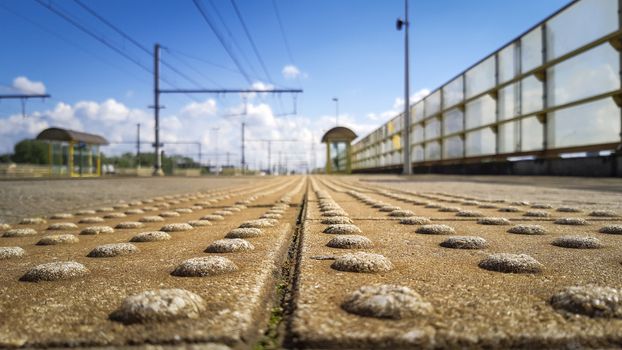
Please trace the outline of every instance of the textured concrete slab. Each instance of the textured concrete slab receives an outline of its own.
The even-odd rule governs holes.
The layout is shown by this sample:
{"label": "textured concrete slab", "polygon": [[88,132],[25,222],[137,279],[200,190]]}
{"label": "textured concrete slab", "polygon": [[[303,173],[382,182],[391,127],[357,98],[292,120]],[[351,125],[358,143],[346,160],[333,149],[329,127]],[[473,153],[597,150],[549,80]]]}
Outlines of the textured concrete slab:
{"label": "textured concrete slab", "polygon": [[[113,198],[88,197],[84,188],[73,192],[49,185],[19,188],[26,201],[13,201],[14,212],[27,213],[0,227],[0,309],[0,347],[66,347],[163,349],[330,348],[479,348],[622,347],[622,220],[617,181],[573,180],[565,187],[561,179],[531,178],[543,182],[532,186],[526,178],[483,179],[456,176],[451,178],[378,176],[313,176],[309,177],[269,177],[196,181],[184,186],[155,181],[152,189],[142,184],[123,195],[124,184],[131,187],[132,179],[119,180]],[[88,257],[99,246],[122,248],[119,254]],[[35,205],[45,191],[58,204]]]}
{"label": "textured concrete slab", "polygon": [[[199,193],[173,198],[163,198],[134,207],[153,206],[164,203],[174,203],[164,210],[191,207],[193,203],[212,199],[216,200],[211,207],[182,213],[177,217],[167,217],[164,222],[145,222],[142,228],[117,229],[113,232],[94,235],[79,235],[80,230],[93,224],[78,224],[79,216],[72,219],[78,228],[64,231],[78,236],[80,241],[73,244],[41,246],[35,243],[48,234],[47,223],[22,225],[37,230],[37,235],[20,237],[0,237],[0,245],[20,246],[26,251],[22,257],[2,260],[3,272],[0,276],[0,347],[97,346],[124,346],[132,344],[220,343],[232,346],[250,346],[266,326],[267,312],[274,290],[274,278],[289,247],[303,193],[303,178],[286,178],[262,183],[252,188],[246,188],[204,196]],[[111,317],[128,296],[151,290],[171,289],[182,289],[193,293],[204,300],[198,315],[168,321],[124,324]],[[184,223],[212,213],[219,207],[226,207],[256,196],[248,207],[232,213],[221,221],[213,221],[211,225],[196,227],[189,231],[169,233],[171,240],[133,243],[140,250],[131,254],[105,258],[93,258],[87,256],[92,249],[102,244],[125,243],[140,232],[156,231],[166,223]],[[292,204],[274,226],[263,229],[263,235],[249,239],[255,249],[240,252],[211,254],[204,251],[212,242],[221,239],[244,221],[258,218],[270,208],[266,205],[277,203],[286,195],[292,198]],[[170,274],[183,260],[209,256],[225,256],[238,266],[238,271],[203,277],[178,277]],[[74,261],[85,266],[89,271],[87,275],[62,280],[33,283],[19,280],[32,266],[57,261]],[[144,213],[118,218],[106,219],[101,225],[115,227],[119,222],[137,221]]]}
{"label": "textured concrete slab", "polygon": [[[552,218],[526,218],[516,213],[507,213],[513,224],[539,224],[547,233],[542,235],[524,235],[507,233],[511,226],[483,225],[477,223],[477,218],[455,218],[455,213],[440,212],[396,200],[381,193],[385,190],[379,187],[374,190],[365,189],[366,195],[413,211],[418,215],[429,216],[435,224],[443,224],[455,228],[456,235],[481,237],[489,243],[485,249],[453,249],[440,246],[450,235],[416,234],[419,225],[405,225],[344,192],[349,184],[357,185],[353,178],[324,178],[314,182],[315,189],[323,190],[351,216],[353,222],[372,243],[374,247],[350,250],[382,255],[392,262],[394,269],[375,273],[345,272],[334,268],[334,260],[314,258],[320,256],[337,258],[349,252],[325,245],[335,236],[323,232],[326,226],[320,223],[319,198],[311,194],[304,231],[296,290],[295,309],[291,323],[291,341],[298,347],[321,348],[361,347],[365,348],[510,347],[553,347],[586,346],[596,347],[619,346],[622,342],[622,319],[585,316],[558,310],[549,303],[553,296],[568,287],[592,285],[621,288],[622,236],[598,233],[603,225],[621,223],[620,218],[591,218],[586,213],[558,213],[553,209],[537,209],[551,211]],[[433,307],[433,312],[399,320],[358,315],[344,310],[344,302],[361,287],[379,285],[407,286]],[[483,269],[480,265],[482,260],[495,253],[527,254],[544,266],[541,273],[505,273]],[[604,246],[598,249],[572,249],[551,245],[555,239],[567,235],[596,236]],[[554,218],[564,216],[579,216],[587,218],[589,225],[555,225]],[[376,297],[376,307],[387,307],[390,299]],[[479,208],[486,215],[500,215],[493,209]],[[467,200],[485,200],[488,193]],[[600,209],[604,205],[586,204]]]}

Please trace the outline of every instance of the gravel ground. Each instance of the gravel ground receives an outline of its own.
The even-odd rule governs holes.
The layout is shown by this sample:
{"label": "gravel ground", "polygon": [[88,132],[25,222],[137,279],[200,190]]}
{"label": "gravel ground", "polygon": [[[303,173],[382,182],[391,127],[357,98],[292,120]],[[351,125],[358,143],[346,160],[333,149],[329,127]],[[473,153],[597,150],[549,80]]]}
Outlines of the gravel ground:
{"label": "gravel ground", "polygon": [[[0,181],[0,222],[13,223],[24,217],[46,216],[53,213],[95,207],[115,203],[121,200],[127,201],[157,196],[193,192],[240,185],[249,183],[252,178],[246,177],[192,178],[170,177],[162,178],[117,178],[83,179],[23,180],[6,180]],[[258,177],[251,180],[257,181]]]}

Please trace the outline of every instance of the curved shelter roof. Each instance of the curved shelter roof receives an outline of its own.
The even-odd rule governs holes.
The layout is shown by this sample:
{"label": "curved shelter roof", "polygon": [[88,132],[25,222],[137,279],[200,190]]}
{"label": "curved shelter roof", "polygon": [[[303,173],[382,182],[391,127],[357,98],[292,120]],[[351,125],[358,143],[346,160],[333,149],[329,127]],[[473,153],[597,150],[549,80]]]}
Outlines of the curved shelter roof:
{"label": "curved shelter roof", "polygon": [[82,142],[87,144],[96,145],[106,145],[110,143],[107,140],[101,136],[93,134],[65,129],[52,127],[44,130],[37,135],[36,139],[39,140],[55,141],[76,142]]}
{"label": "curved shelter roof", "polygon": [[321,142],[325,143],[331,141],[347,141],[349,142],[357,138],[357,136],[351,129],[341,126],[337,126],[327,131],[322,137]]}

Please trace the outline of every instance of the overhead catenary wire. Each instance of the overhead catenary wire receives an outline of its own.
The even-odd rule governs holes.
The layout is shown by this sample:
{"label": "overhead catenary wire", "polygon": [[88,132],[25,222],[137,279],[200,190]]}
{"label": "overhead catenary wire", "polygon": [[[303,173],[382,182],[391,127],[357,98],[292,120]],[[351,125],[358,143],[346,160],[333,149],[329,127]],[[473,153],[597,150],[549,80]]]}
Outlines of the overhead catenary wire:
{"label": "overhead catenary wire", "polygon": [[[131,43],[150,56],[153,57],[153,52],[132,37],[116,26],[94,10],[79,0],[75,0],[73,1],[86,11],[116,32]],[[198,87],[201,87],[202,85],[163,59],[160,59],[161,64],[165,66],[177,74]],[[213,84],[217,85],[214,81],[208,80]]]}
{"label": "overhead catenary wire", "polygon": [[[94,16],[104,24],[132,44],[126,45],[116,35],[112,36],[107,35],[111,32],[89,17],[84,16],[84,12],[67,11],[67,8],[63,6],[57,6],[57,3],[44,0],[36,0],[38,4],[50,11],[81,31],[132,63],[148,73],[152,75],[153,69],[148,63],[142,62],[143,54],[132,49],[131,45],[138,47],[143,52],[153,58],[153,53],[146,47],[104,17],[93,10],[87,12]],[[74,0],[81,8],[88,7],[82,1]],[[174,87],[174,85],[167,79],[162,78],[162,81]],[[137,74],[135,69],[131,69],[132,65],[122,65]],[[115,62],[123,60],[114,59],[114,56],[106,55],[102,55],[110,57]],[[175,67],[179,65],[179,62],[173,61]],[[174,72],[179,73],[179,71],[173,70]],[[162,65],[167,65],[163,61]]]}
{"label": "overhead catenary wire", "polygon": [[163,47],[161,48],[168,52],[172,54],[178,61],[185,65],[186,67],[202,77],[202,78],[211,83],[215,86],[220,88],[224,87],[218,83],[206,75],[206,74],[189,63],[183,57],[179,55],[174,55],[168,47]]}
{"label": "overhead catenary wire", "polygon": [[61,40],[70,45],[78,49],[100,61],[128,75],[145,84],[151,84],[151,82],[135,74],[134,72],[121,67],[105,59],[100,55],[94,53],[84,47],[79,45],[54,31],[15,11],[9,8],[4,4],[0,1],[0,8],[2,8],[8,12],[37,27],[44,32],[56,37]]}
{"label": "overhead catenary wire", "polygon": [[[150,50],[133,38],[128,34],[116,26],[94,10],[79,0],[74,0],[79,6],[95,17],[107,26],[113,29],[117,33],[140,49],[144,52],[151,56],[153,56]],[[233,3],[234,7],[250,41],[262,65],[270,81],[271,79],[263,61],[246,25],[237,6]],[[164,60],[160,60],[162,64],[185,79],[200,87],[200,84]],[[224,20],[211,0],[210,0],[210,4],[214,7],[215,11],[233,42],[237,45],[240,50],[241,50],[234,39]],[[191,69],[203,76],[217,86],[218,84],[203,75],[201,72],[185,61],[179,60]]]}
{"label": "overhead catenary wire", "polygon": [[228,24],[230,21],[225,20],[221,13],[221,12],[214,2],[213,0],[207,0],[209,4],[212,8],[214,13],[224,29],[224,30],[228,37],[230,42],[232,42],[235,49],[237,49],[242,58],[248,66],[250,70],[255,76],[259,76],[253,65],[245,53],[242,47],[230,29]]}
{"label": "overhead catenary wire", "polygon": [[255,54],[269,82],[273,84],[273,80],[263,60],[246,24],[236,3],[235,0],[230,0],[232,5],[239,20],[242,25],[247,38],[248,39]]}
{"label": "overhead catenary wire", "polygon": [[[289,59],[291,63],[297,66],[296,62],[294,59],[290,45],[286,35],[285,26],[284,28],[283,22],[281,18],[279,9],[276,0],[272,0],[272,3],[275,14],[281,35]],[[299,87],[303,86],[302,85],[300,78],[297,74],[296,79]],[[297,107],[294,107],[294,114],[297,114]],[[297,105],[298,101],[294,100],[294,105]],[[283,108],[282,105],[281,103],[281,108]]]}
{"label": "overhead catenary wire", "polygon": [[166,47],[168,52],[174,55],[181,56],[204,63],[235,73],[240,74],[242,73],[240,71],[230,67],[216,63],[200,57],[177,50],[179,49],[174,49],[169,46],[170,47]]}
{"label": "overhead catenary wire", "polygon": [[[148,73],[153,75],[153,71],[142,63],[111,43],[109,42],[100,35],[89,29],[57,8],[54,8],[51,4],[47,4],[41,0],[35,0],[35,1],[71,24],[82,31],[95,39],[130,61],[137,65]],[[174,88],[176,88],[175,84],[171,83],[168,79],[161,77],[162,81]],[[196,102],[200,101],[194,97],[188,94],[186,96]]]}
{"label": "overhead catenary wire", "polygon": [[289,58],[292,63],[295,63],[289,43],[286,36],[284,27],[280,14],[276,1],[277,0],[272,0],[272,2],[275,13],[280,30],[285,46],[287,53]]}
{"label": "overhead catenary wire", "polygon": [[192,0],[204,20],[208,25],[216,36],[218,40],[226,51],[227,53],[244,77],[248,84],[252,84],[250,77],[246,71],[242,66],[238,59],[229,46],[226,42],[223,36],[216,27],[211,19],[207,14],[200,0]]}
{"label": "overhead catenary wire", "polygon": [[122,50],[110,43],[105,39],[66,14],[51,5],[46,3],[42,0],[34,0],[39,4],[54,13],[93,38],[117,53],[135,64],[148,73],[152,74],[152,70],[139,61]]}
{"label": "overhead catenary wire", "polygon": [[90,14],[98,19],[119,34],[146,53],[152,55],[151,51],[143,45],[124,32],[100,15],[95,11],[79,0],[74,0],[75,4],[76,3],[86,11],[90,13]]}

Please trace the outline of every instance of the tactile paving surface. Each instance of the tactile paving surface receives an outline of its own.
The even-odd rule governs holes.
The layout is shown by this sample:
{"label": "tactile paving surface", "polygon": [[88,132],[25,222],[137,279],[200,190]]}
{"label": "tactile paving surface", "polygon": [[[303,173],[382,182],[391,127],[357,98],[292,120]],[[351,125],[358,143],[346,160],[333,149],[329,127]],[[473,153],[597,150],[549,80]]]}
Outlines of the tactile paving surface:
{"label": "tactile paving surface", "polygon": [[[306,179],[299,177],[274,180],[222,190],[152,198],[71,214],[53,215],[46,219],[22,220],[22,224],[12,225],[18,229],[31,229],[26,235],[11,235],[11,227],[0,232],[0,246],[17,247],[0,254],[2,270],[0,277],[0,347],[101,346],[116,346],[147,343],[156,344],[216,342],[234,346],[251,342],[263,332],[264,320],[273,292],[274,272],[278,269],[289,245],[304,193]],[[270,221],[256,237],[246,238],[246,249],[212,252],[206,248],[226,237],[227,233],[250,220],[255,220],[271,210],[278,210],[283,215]],[[82,222],[85,212],[94,217],[107,212],[96,224]],[[43,245],[39,242],[46,239],[55,243]],[[158,215],[165,212],[174,212],[179,215]],[[143,219],[158,216],[163,220]],[[214,212],[221,212],[222,216],[214,216]],[[66,239],[58,239],[60,233]]]}
{"label": "tactile paving surface", "polygon": [[[312,182],[304,230],[294,313],[291,325],[293,343],[300,347],[321,348],[362,347],[366,348],[459,347],[519,347],[616,346],[622,343],[622,319],[618,313],[622,308],[619,289],[622,285],[622,235],[601,233],[603,227],[622,224],[616,212],[603,208],[597,211],[578,208],[559,208],[547,203],[529,203],[525,201],[489,199],[485,196],[464,196],[459,193],[423,193],[360,182],[353,177],[316,177]],[[337,211],[358,229],[356,235],[368,238],[372,245],[347,249],[332,247],[327,243],[339,235],[330,232],[322,221],[326,216],[325,205]],[[559,246],[562,238],[575,242],[574,248]],[[515,228],[525,226],[539,229],[523,231]]]}
{"label": "tactile paving surface", "polygon": [[285,284],[274,277],[288,266],[287,257],[296,256],[290,300],[286,300],[282,339],[272,340],[280,346],[294,348],[569,348],[622,347],[622,222],[619,199],[608,194],[600,201],[597,191],[566,198],[563,190],[549,189],[521,198],[521,187],[479,187],[475,192],[463,184],[434,186],[416,182],[370,181],[370,177],[317,175],[238,181],[232,186],[172,195],[154,196],[50,212],[44,217],[22,217],[13,224],[0,226],[0,347],[92,347],[171,346],[213,348],[252,348],[268,328],[276,290]]}

